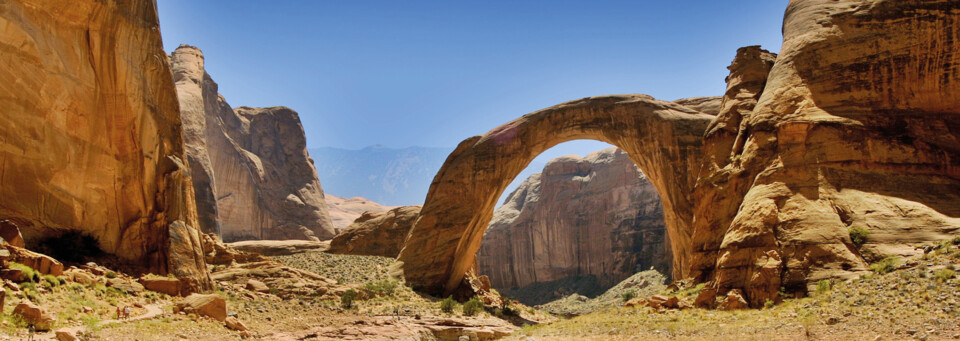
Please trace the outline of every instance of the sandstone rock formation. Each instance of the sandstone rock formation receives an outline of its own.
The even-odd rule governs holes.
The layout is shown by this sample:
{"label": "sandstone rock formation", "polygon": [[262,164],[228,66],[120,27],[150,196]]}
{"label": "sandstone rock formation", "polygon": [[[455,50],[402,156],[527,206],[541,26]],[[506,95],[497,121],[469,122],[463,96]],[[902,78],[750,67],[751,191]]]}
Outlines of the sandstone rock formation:
{"label": "sandstone rock formation", "polygon": [[385,206],[378,203],[361,197],[343,198],[338,197],[325,193],[325,199],[334,228],[339,233],[349,226],[358,218],[366,212],[372,212],[376,213],[383,212],[396,208],[395,206]]}
{"label": "sandstone rock formation", "polygon": [[528,178],[508,198],[506,203],[495,211],[477,256],[478,272],[489,277],[493,287],[500,289],[524,287],[540,282],[548,282],[576,276],[595,276],[601,289],[609,288],[636,273],[653,267],[665,274],[669,274],[672,257],[666,236],[662,207],[656,190],[624,151],[612,147],[581,157],[573,155],[553,159],[538,173]]}
{"label": "sandstone rock formation", "polygon": [[695,97],[676,100],[673,102],[695,110],[704,113],[712,115],[717,115],[720,111],[723,98],[722,96],[713,96],[709,97]]}
{"label": "sandstone rock formation", "polygon": [[335,235],[316,171],[306,149],[305,136],[297,112],[285,107],[258,108],[242,107],[232,109],[222,96],[217,93],[219,87],[205,71],[203,53],[196,47],[181,45],[170,57],[181,105],[184,125],[184,137],[195,177],[193,183],[205,233],[218,233],[226,241],[257,239],[330,239]]}
{"label": "sandstone rock formation", "polygon": [[[911,252],[913,243],[949,238],[960,229],[960,58],[960,1],[888,0],[852,1],[792,0],[787,9],[783,28],[784,44],[771,69],[772,56],[756,49],[741,50],[732,67],[722,112],[706,136],[706,160],[697,185],[697,203],[691,248],[694,252],[689,275],[701,281],[709,281],[721,294],[742,289],[744,298],[754,307],[777,297],[778,288],[801,292],[821,279],[852,277],[877,258]],[[863,248],[853,244],[848,230],[860,227],[870,231]]]}
{"label": "sandstone rock formation", "polygon": [[399,254],[410,231],[417,219],[421,210],[421,206],[403,206],[384,212],[366,212],[347,228],[332,240],[328,252],[340,254],[372,255],[376,256],[395,257]]}
{"label": "sandstone rock formation", "polygon": [[693,218],[692,194],[700,159],[701,137],[713,117],[673,103],[656,100],[646,95],[619,95],[586,98],[562,104],[527,115],[497,128],[484,135],[470,138],[461,143],[451,155],[434,180],[419,218],[399,256],[404,268],[407,283],[416,288],[432,292],[450,293],[460,286],[465,273],[472,267],[497,199],[509,183],[540,153],[556,144],[575,139],[596,139],[621,147],[641,169],[661,195],[665,221],[674,256],[674,274],[686,268],[690,251],[689,233]]}
{"label": "sandstone rock formation", "polygon": [[[674,277],[710,283],[706,291],[728,298],[729,306],[761,306],[766,300],[777,300],[780,289],[803,294],[819,280],[854,277],[865,270],[867,263],[887,256],[917,252],[912,244],[950,238],[960,230],[960,63],[960,2],[925,0],[791,0],[783,24],[784,43],[779,57],[755,47],[741,49],[733,64],[717,119],[706,129],[697,113],[647,98],[622,96],[595,97],[563,104],[528,115],[460,144],[435,179],[422,214],[400,256],[410,284],[425,290],[448,293],[458,286],[472,262],[496,197],[507,180],[547,146],[574,138],[594,138],[622,147],[652,181],[662,197],[667,228],[674,253]],[[849,236],[852,228],[867,230],[866,245],[855,245]],[[684,105],[697,106],[705,102],[680,100]]]}
{"label": "sandstone rock formation", "polygon": [[9,219],[18,225],[28,248],[42,239],[57,236],[66,231],[77,231],[96,238],[100,248],[127,263],[142,266],[147,271],[191,278],[207,290],[211,285],[201,253],[196,209],[188,162],[185,158],[177,99],[160,38],[155,2],[144,0],[120,1],[47,1],[25,0],[3,3],[0,12],[0,105],[5,112],[0,117],[0,220]]}

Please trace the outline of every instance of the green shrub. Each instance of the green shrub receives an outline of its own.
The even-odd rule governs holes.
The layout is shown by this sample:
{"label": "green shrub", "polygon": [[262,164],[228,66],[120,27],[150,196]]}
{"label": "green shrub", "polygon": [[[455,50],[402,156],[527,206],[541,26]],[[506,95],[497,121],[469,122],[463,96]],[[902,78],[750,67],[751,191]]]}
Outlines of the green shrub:
{"label": "green shrub", "polygon": [[622,295],[622,301],[625,302],[626,302],[636,297],[636,291],[632,290],[631,290],[624,292]]}
{"label": "green shrub", "polygon": [[447,298],[443,299],[440,303],[440,308],[442,312],[447,313],[452,313],[456,305],[456,301],[454,300],[453,300],[452,296],[448,296]]}
{"label": "green shrub", "polygon": [[480,312],[483,308],[483,304],[478,296],[475,296],[463,304],[463,314],[466,316],[473,316]]}
{"label": "green shrub", "polygon": [[862,246],[867,240],[870,231],[864,228],[853,228],[848,231],[853,244],[858,247]]}
{"label": "green shrub", "polygon": [[55,288],[59,286],[61,284],[60,279],[55,276],[51,275],[43,275],[42,278],[44,283],[50,288]]}
{"label": "green shrub", "polygon": [[934,272],[934,278],[938,281],[942,282],[951,279],[955,277],[956,273],[954,270],[948,269],[942,269]]}
{"label": "green shrub", "polygon": [[39,275],[37,271],[30,267],[21,263],[11,262],[9,268],[16,269],[20,270],[23,274],[26,281],[31,282],[39,282]]}
{"label": "green shrub", "polygon": [[870,269],[874,272],[878,274],[885,274],[894,271],[897,267],[898,259],[895,257],[888,257],[870,265]]}
{"label": "green shrub", "polygon": [[113,279],[118,277],[118,276],[115,272],[111,271],[109,271],[104,275],[109,279]]}
{"label": "green shrub", "polygon": [[775,306],[775,302],[772,300],[770,299],[766,299],[764,303],[764,308],[767,309],[773,308]]}
{"label": "green shrub", "polygon": [[374,283],[369,283],[364,285],[364,289],[380,295],[388,296],[392,296],[395,292],[398,286],[398,282],[391,280],[386,280]]}
{"label": "green shrub", "polygon": [[346,309],[353,307],[353,303],[356,298],[357,298],[358,294],[354,289],[348,289],[341,297],[341,306]]}
{"label": "green shrub", "polygon": [[822,280],[817,283],[816,295],[820,295],[829,292],[832,288],[832,282],[829,280]]}

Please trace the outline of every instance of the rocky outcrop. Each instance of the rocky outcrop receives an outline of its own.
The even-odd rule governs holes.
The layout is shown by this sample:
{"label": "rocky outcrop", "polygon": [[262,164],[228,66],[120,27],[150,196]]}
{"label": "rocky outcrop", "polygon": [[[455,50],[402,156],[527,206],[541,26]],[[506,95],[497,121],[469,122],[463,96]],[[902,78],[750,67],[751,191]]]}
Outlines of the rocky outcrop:
{"label": "rocky outcrop", "polygon": [[[765,300],[776,300],[781,287],[790,292],[805,292],[819,280],[830,278],[850,278],[865,270],[870,262],[886,256],[912,253],[914,243],[950,238],[960,229],[960,100],[960,3],[954,1],[888,0],[855,1],[791,0],[783,24],[784,44],[777,58],[756,48],[742,49],[732,65],[722,112],[706,136],[706,161],[696,188],[697,203],[691,248],[694,252],[689,275],[701,281],[709,281],[719,295],[740,296],[751,306],[761,306]],[[849,230],[855,228],[869,231],[864,246],[853,244]]]}
{"label": "rocky outcrop", "polygon": [[207,290],[211,287],[199,242],[198,222],[189,166],[185,155],[177,99],[168,63],[163,54],[155,2],[144,0],[122,1],[24,1],[4,2],[0,10],[0,106],[4,111],[0,118],[0,220],[9,219],[18,225],[28,247],[69,230],[97,238],[98,247],[128,264],[142,266],[147,272],[172,274],[191,279]]}
{"label": "rocky outcrop", "polygon": [[332,240],[328,252],[340,254],[370,255],[396,258],[403,246],[409,232],[418,217],[421,210],[421,206],[403,206],[384,212],[366,212],[347,228]]}
{"label": "rocky outcrop", "polygon": [[196,47],[181,45],[170,57],[179,94],[184,124],[184,137],[195,177],[193,182],[204,229],[207,233],[218,233],[226,241],[258,239],[331,239],[335,234],[313,162],[307,152],[304,132],[297,113],[286,107],[257,108],[243,107],[232,109],[225,99],[217,93],[219,87],[205,71],[203,53]]}
{"label": "rocky outcrop", "polygon": [[721,110],[721,106],[723,98],[722,96],[713,96],[709,97],[696,97],[680,99],[673,101],[676,103],[703,113],[713,115],[717,115]]}
{"label": "rocky outcrop", "polygon": [[551,160],[542,171],[524,181],[494,213],[477,256],[479,273],[488,276],[493,287],[500,289],[524,287],[537,283],[555,281],[570,277],[595,276],[603,291],[640,271],[654,267],[662,273],[669,274],[672,260],[663,219],[663,210],[656,190],[624,151],[612,147],[582,157],[571,155]]}
{"label": "rocky outcrop", "polygon": [[693,218],[692,194],[700,159],[702,134],[714,117],[671,102],[660,101],[645,95],[618,95],[592,97],[565,103],[530,114],[496,128],[484,135],[470,138],[462,142],[450,156],[434,180],[419,218],[399,256],[402,262],[407,283],[419,289],[442,294],[453,293],[463,282],[464,275],[472,267],[498,197],[515,177],[540,153],[559,143],[577,139],[595,139],[607,142],[623,149],[643,172],[661,195],[665,222],[674,255],[673,262],[674,275],[686,269],[688,260],[685,255],[691,254],[689,233]]}
{"label": "rocky outcrop", "polygon": [[383,212],[396,208],[395,206],[385,206],[378,203],[361,197],[345,198],[338,197],[325,193],[325,199],[333,225],[337,232],[340,233],[366,212],[372,212],[376,213]]}

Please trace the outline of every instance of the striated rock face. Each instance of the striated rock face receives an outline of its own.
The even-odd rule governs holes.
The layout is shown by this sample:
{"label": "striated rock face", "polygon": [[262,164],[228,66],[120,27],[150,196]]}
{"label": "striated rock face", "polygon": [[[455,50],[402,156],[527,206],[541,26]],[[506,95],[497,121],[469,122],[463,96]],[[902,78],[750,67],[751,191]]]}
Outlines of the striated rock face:
{"label": "striated rock face", "polygon": [[723,98],[722,96],[713,96],[709,97],[695,97],[676,100],[673,102],[695,110],[704,113],[712,115],[717,115],[720,111]]}
{"label": "striated rock face", "polygon": [[332,240],[328,252],[340,254],[371,255],[389,257],[395,257],[399,254],[410,231],[417,219],[421,210],[421,206],[403,206],[384,212],[366,212]]}
{"label": "striated rock face", "polygon": [[601,287],[608,288],[640,271],[653,268],[669,275],[672,258],[667,240],[662,207],[656,190],[624,151],[611,147],[584,157],[566,156],[551,160],[541,172],[529,177],[507,198],[507,202],[495,211],[477,256],[479,273],[488,276],[493,287],[501,289],[523,287],[540,282],[549,282],[577,276],[596,276]]}
{"label": "striated rock face", "polygon": [[[744,299],[754,307],[776,298],[779,288],[803,292],[823,278],[849,278],[866,269],[868,263],[881,257],[914,252],[914,243],[948,238],[960,230],[960,95],[960,1],[885,0],[853,1],[792,0],[785,13],[783,49],[772,65],[773,56],[756,48],[742,48],[732,66],[722,111],[706,136],[705,162],[696,190],[697,205],[691,239],[693,254],[690,275],[701,281],[710,281],[720,294],[742,290]],[[865,246],[857,247],[849,237],[851,227],[869,230]]]}
{"label": "striated rock face", "polygon": [[182,45],[170,56],[181,104],[186,142],[195,178],[193,184],[204,230],[209,233],[219,233],[225,241],[257,239],[329,239],[335,235],[317,173],[307,152],[304,132],[297,113],[286,107],[257,108],[243,107],[232,109],[223,97],[218,94],[218,86],[204,70],[203,53],[195,47]]}
{"label": "striated rock face", "polygon": [[202,289],[212,288],[200,248],[197,216],[188,162],[185,157],[176,92],[170,77],[170,69],[163,52],[154,1],[139,0],[123,1],[46,1],[25,0],[0,4],[0,105],[4,111],[0,118],[0,220],[9,219],[19,226],[27,246],[70,230],[96,237],[100,248],[129,264],[140,265],[150,272],[169,273],[194,280]]}
{"label": "striated rock face", "polygon": [[381,213],[397,207],[394,206],[385,206],[378,203],[361,197],[345,198],[338,197],[325,193],[325,199],[334,227],[338,233],[340,233],[366,212]]}
{"label": "striated rock face", "polygon": [[449,157],[434,180],[419,218],[399,256],[403,264],[407,283],[418,289],[445,294],[454,292],[463,282],[464,274],[472,267],[497,199],[507,186],[538,154],[559,143],[577,139],[594,139],[610,143],[623,149],[640,168],[661,195],[665,221],[674,254],[673,273],[683,273],[687,267],[687,255],[691,254],[689,232],[693,217],[692,193],[700,163],[701,137],[707,126],[714,117],[671,102],[659,101],[645,95],[618,95],[586,98],[565,103],[526,115],[482,135],[464,140]]}

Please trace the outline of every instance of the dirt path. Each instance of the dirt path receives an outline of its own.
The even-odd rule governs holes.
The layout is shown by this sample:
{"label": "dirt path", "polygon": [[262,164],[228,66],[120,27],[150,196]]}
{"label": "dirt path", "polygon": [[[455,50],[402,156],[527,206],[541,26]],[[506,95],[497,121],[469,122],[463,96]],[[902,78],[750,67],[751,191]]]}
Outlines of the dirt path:
{"label": "dirt path", "polygon": [[[116,319],[104,320],[98,323],[99,326],[104,326],[116,323],[123,323],[149,319],[162,315],[163,311],[160,305],[156,304],[150,304],[143,307],[146,309],[146,313],[122,320]],[[36,339],[39,340],[56,339],[55,331],[64,331],[76,336],[80,332],[85,330],[86,326],[80,325],[82,326],[75,326],[62,328],[43,333],[36,334]]]}

